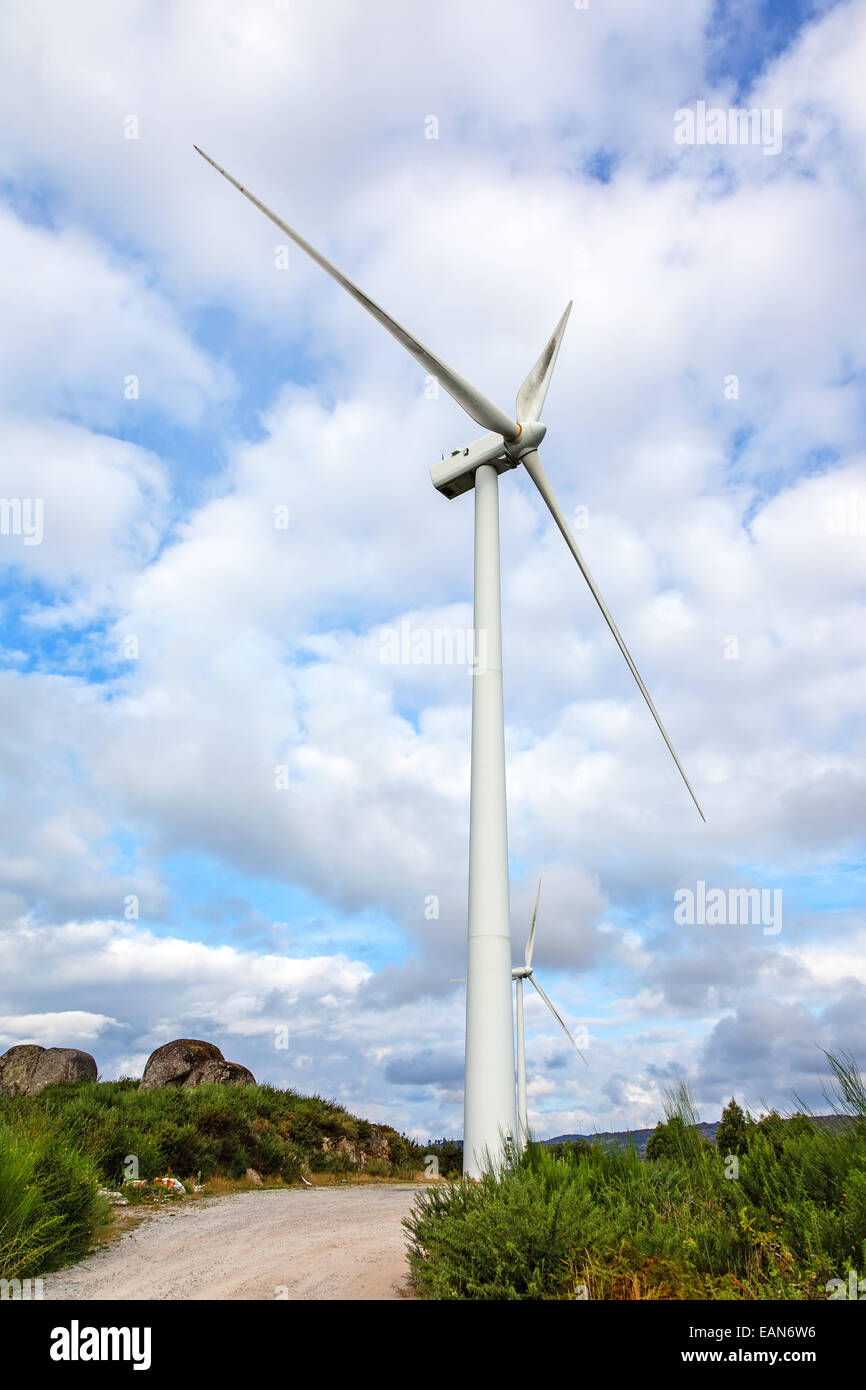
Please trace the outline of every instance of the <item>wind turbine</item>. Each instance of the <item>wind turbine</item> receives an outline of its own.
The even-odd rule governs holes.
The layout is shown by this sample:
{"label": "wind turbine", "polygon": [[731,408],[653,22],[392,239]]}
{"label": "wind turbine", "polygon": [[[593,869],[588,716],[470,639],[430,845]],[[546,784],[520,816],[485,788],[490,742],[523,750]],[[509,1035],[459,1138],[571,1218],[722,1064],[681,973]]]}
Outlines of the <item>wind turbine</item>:
{"label": "wind turbine", "polygon": [[544,350],[518,391],[515,420],[502,411],[387,313],[291,227],[196,145],[196,151],[353,297],[430,373],[474,421],[490,432],[430,469],[433,485],[449,499],[475,488],[474,634],[486,633],[486,662],[473,671],[464,1133],[464,1177],[478,1177],[489,1166],[496,1172],[511,1160],[516,1126],[503,701],[498,486],[499,475],[522,463],[541,495],[575,559],[703,819],[703,813],[648,692],[577,545],[543,469],[537,449],[547,430],[540,418],[571,306],[569,302]]}
{"label": "wind turbine", "polygon": [[541,885],[540,879],[528,938],[526,943],[523,967],[514,967],[511,972],[516,988],[517,1066],[517,1109],[519,1144],[521,1148],[526,1144],[529,1134],[527,1104],[523,988],[524,979],[532,984],[586,1065],[586,1060],[567,1026],[550,999],[534,977],[532,961]]}

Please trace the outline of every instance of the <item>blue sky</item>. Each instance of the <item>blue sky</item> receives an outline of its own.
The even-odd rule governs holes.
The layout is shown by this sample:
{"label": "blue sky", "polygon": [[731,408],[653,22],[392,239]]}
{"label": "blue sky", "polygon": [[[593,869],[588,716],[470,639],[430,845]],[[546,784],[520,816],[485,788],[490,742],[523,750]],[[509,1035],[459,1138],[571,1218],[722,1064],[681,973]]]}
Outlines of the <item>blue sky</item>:
{"label": "blue sky", "polygon": [[[460,1132],[464,968],[470,676],[460,665],[383,663],[383,628],[462,632],[471,625],[471,496],[447,504],[430,486],[427,468],[475,429],[370,320],[293,247],[281,269],[280,234],[192,152],[199,142],[506,409],[569,297],[576,302],[546,409],[545,466],[567,512],[587,518],[582,544],[708,813],[702,827],[570,559],[519,469],[502,480],[501,499],[513,936],[518,959],[540,875],[538,974],[573,1026],[588,1031],[590,1068],[579,1070],[542,1010],[528,1009],[531,1119],[540,1133],[627,1127],[656,1119],[665,1082],[682,1071],[709,1119],[732,1092],[749,1104],[821,1096],[820,1047],[854,1047],[864,992],[862,626],[866,484],[863,456],[864,15],[853,3],[561,4],[504,0],[456,23],[456,0],[420,14],[383,0],[374,25],[356,0],[318,17],[270,6],[123,6],[87,0],[73,20],[41,4],[12,4],[4,19],[3,124],[14,133],[0,164],[0,289],[10,330],[0,356],[6,499],[41,499],[45,535],[0,534],[3,851],[0,855],[0,1047],[31,1040],[92,1050],[104,1075],[138,1074],[150,1050],[173,1036],[206,1035],[265,1080],[336,1095],[358,1111],[422,1135]],[[698,883],[781,891],[784,926],[676,926],[673,893]],[[674,113],[698,103],[780,112],[782,144],[679,145]],[[501,81],[519,52],[520,81]]]}

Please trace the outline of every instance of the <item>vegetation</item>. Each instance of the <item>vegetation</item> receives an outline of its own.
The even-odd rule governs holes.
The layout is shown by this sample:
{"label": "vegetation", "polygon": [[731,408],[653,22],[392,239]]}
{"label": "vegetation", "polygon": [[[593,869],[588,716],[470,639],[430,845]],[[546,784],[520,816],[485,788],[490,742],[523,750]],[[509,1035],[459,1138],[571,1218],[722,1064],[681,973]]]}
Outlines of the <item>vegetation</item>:
{"label": "vegetation", "polygon": [[431,1155],[437,1159],[437,1165],[433,1175],[448,1179],[458,1179],[462,1174],[462,1154],[463,1150],[462,1141],[443,1138],[424,1145],[423,1153],[425,1168],[430,1168],[428,1161]]}
{"label": "vegetation", "polygon": [[[338,1177],[360,1170],[377,1177],[443,1176],[451,1181],[420,1194],[406,1223],[411,1271],[421,1297],[457,1299],[824,1299],[829,1279],[866,1274],[866,1092],[852,1056],[829,1057],[836,1124],[818,1123],[801,1109],[787,1120],[774,1111],[756,1121],[732,1100],[723,1113],[715,1146],[702,1137],[688,1090],[681,1084],[667,1095],[664,1120],[651,1135],[645,1162],[635,1150],[581,1141],[529,1146],[511,1172],[474,1183],[460,1182],[461,1144],[443,1139],[422,1148],[393,1130],[357,1119],[335,1102],[263,1086],[141,1090],[135,1081],[54,1086],[35,1097],[0,1099],[0,1279],[40,1275],[85,1253],[110,1210],[98,1188],[120,1186],[134,1156],[143,1179],[171,1173],[188,1185],[204,1180],[223,1190],[253,1167],[270,1183],[293,1182],[306,1172]],[[141,1198],[127,1187],[131,1204]]]}
{"label": "vegetation", "polygon": [[[423,1167],[422,1151],[397,1131],[357,1119],[338,1103],[265,1086],[162,1088],[141,1092],[137,1081],[125,1080],[110,1083],[84,1082],[47,1087],[40,1095],[0,1099],[0,1279],[39,1275],[86,1252],[99,1225],[109,1219],[110,1205],[98,1195],[100,1187],[119,1188],[126,1175],[150,1179],[171,1173],[188,1186],[210,1179],[242,1179],[251,1166],[267,1181],[291,1183],[310,1173],[337,1177],[361,1170],[378,1177],[414,1177]],[[142,1196],[127,1187],[128,1201],[138,1203]]]}
{"label": "vegetation", "polygon": [[420,1195],[406,1223],[412,1276],[421,1297],[454,1299],[826,1299],[828,1280],[866,1272],[866,1098],[853,1057],[827,1057],[835,1080],[834,1107],[841,1118],[836,1126],[818,1125],[802,1112],[786,1120],[774,1112],[757,1123],[726,1106],[726,1125],[737,1149],[718,1148],[702,1138],[688,1091],[681,1084],[667,1097],[666,1120],[654,1133],[644,1162],[633,1148],[529,1145],[514,1169],[499,1179],[487,1175],[477,1184],[452,1184]]}
{"label": "vegetation", "polygon": [[45,1128],[21,1132],[5,1126],[0,1127],[0,1279],[37,1277],[65,1260],[76,1258],[86,1253],[97,1225],[107,1217],[108,1208],[98,1194],[99,1181],[94,1163]]}
{"label": "vegetation", "polygon": [[732,1097],[730,1102],[723,1110],[720,1124],[716,1134],[716,1144],[720,1153],[725,1154],[741,1155],[747,1150],[749,1136],[747,1115]]}

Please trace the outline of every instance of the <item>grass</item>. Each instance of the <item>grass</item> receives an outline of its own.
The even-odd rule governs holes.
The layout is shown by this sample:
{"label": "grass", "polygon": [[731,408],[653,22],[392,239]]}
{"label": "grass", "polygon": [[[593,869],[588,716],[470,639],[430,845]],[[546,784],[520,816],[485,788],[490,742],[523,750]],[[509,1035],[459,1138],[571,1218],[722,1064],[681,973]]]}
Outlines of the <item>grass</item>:
{"label": "grass", "polygon": [[109,1205],[98,1195],[99,1179],[93,1162],[47,1129],[35,1127],[23,1132],[0,1127],[0,1279],[35,1277],[87,1252],[94,1232],[108,1219]]}
{"label": "grass", "polygon": [[412,1278],[419,1296],[434,1299],[607,1299],[794,1300],[827,1299],[827,1282],[856,1269],[866,1274],[866,1100],[853,1057],[829,1058],[838,1112],[846,1120],[833,1127],[818,1126],[802,1115],[787,1122],[776,1114],[750,1127],[735,1177],[724,1156],[700,1137],[691,1100],[684,1087],[668,1095],[666,1130],[670,1140],[659,1158],[641,1161],[635,1150],[582,1145],[556,1150],[531,1142],[515,1167],[500,1179],[487,1174],[477,1183],[457,1183],[419,1195],[406,1222]]}

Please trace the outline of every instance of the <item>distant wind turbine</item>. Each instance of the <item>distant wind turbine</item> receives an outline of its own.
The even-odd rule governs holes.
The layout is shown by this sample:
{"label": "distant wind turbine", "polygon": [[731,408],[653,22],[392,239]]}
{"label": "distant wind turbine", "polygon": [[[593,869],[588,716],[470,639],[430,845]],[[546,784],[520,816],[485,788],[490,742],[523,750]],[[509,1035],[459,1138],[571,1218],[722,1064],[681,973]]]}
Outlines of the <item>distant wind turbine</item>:
{"label": "distant wind turbine", "polygon": [[527,1100],[523,987],[524,979],[532,984],[579,1055],[587,1066],[586,1060],[567,1026],[546,993],[538,983],[533,973],[532,960],[541,887],[540,879],[530,929],[525,948],[524,966],[512,968],[512,978],[515,982],[516,994],[517,1068],[517,1096],[518,1130],[520,1147],[525,1146],[529,1135]]}
{"label": "distant wind turbine", "polygon": [[449,499],[475,488],[474,634],[486,633],[486,662],[473,672],[464,1138],[464,1176],[477,1177],[490,1165],[496,1171],[511,1160],[516,1126],[502,668],[498,476],[523,464],[563,536],[631,672],[702,818],[703,813],[647,690],[580,551],[545,474],[537,449],[547,431],[540,418],[572,303],[567,306],[547,344],[517,394],[516,420],[503,412],[379,306],[283,220],[196,146],[197,152],[341,286],[399,342],[487,434],[430,469],[434,486]]}

